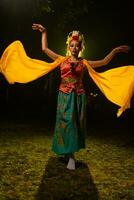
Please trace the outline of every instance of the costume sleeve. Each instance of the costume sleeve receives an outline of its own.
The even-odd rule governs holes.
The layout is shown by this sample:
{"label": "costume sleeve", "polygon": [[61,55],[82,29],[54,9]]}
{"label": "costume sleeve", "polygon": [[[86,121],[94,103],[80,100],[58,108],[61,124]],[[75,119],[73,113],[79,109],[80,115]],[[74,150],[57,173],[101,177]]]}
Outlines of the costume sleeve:
{"label": "costume sleeve", "polygon": [[134,93],[134,66],[128,65],[130,66],[125,66],[119,67],[112,69],[108,70],[104,72],[99,73],[94,70],[89,64],[87,60],[84,60],[85,65],[87,66],[88,72],[91,77],[96,84],[105,96],[112,102],[121,107],[118,109],[117,116],[119,117],[125,109],[130,108],[130,105],[131,99]]}
{"label": "costume sleeve", "polygon": [[0,71],[5,77],[10,84],[12,84],[16,82],[21,83],[27,83],[39,78],[40,77],[48,73],[57,67],[62,62],[65,60],[65,57],[59,56],[55,61],[51,63],[47,63],[47,62],[35,59],[32,59],[27,56],[24,48],[21,42],[19,41],[15,41],[8,46],[3,53],[0,60]]}

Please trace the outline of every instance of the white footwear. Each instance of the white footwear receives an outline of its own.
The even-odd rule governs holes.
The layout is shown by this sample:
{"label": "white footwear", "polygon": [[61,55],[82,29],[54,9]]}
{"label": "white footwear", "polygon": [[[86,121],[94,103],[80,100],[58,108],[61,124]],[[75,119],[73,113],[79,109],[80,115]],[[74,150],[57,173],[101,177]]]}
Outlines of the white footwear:
{"label": "white footwear", "polygon": [[71,170],[75,170],[75,159],[70,157],[67,165],[67,169]]}

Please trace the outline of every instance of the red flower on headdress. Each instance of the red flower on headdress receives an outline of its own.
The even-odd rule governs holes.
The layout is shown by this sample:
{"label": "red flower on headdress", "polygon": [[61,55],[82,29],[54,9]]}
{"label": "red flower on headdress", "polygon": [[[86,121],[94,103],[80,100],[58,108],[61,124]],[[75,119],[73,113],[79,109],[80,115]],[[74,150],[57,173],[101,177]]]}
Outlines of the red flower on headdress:
{"label": "red flower on headdress", "polygon": [[73,37],[72,35],[72,40],[79,40],[79,36],[78,35],[74,35]]}

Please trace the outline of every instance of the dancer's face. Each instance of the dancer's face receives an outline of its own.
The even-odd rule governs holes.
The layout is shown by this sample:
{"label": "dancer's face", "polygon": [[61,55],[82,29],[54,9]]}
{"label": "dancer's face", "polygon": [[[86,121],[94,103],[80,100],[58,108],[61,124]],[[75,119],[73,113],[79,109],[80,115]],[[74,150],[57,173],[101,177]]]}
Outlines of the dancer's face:
{"label": "dancer's face", "polygon": [[81,52],[81,47],[80,42],[79,42],[76,40],[72,40],[69,45],[69,50],[72,56],[78,57],[80,50]]}

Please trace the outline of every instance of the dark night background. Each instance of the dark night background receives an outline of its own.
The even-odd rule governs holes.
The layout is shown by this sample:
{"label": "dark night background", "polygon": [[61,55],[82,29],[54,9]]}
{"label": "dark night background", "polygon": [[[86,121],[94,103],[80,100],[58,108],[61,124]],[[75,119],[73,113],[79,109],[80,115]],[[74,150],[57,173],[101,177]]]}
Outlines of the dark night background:
{"label": "dark night background", "polygon": [[[69,32],[75,29],[79,30],[85,35],[86,47],[84,56],[89,59],[94,60],[103,58],[111,49],[119,45],[126,44],[131,45],[131,51],[127,54],[122,53],[118,55],[105,67],[97,70],[102,71],[111,68],[123,65],[129,65],[134,64],[134,47],[133,12],[133,7],[131,1],[116,1],[78,0],[72,0],[68,1],[62,0],[25,0],[21,1],[15,0],[0,0],[0,55],[8,45],[15,40],[20,40],[23,44],[27,54],[29,57],[48,61],[52,61],[41,51],[41,34],[32,30],[32,23],[41,23],[48,29],[48,44],[51,49],[60,54],[65,55],[66,47],[66,37]],[[59,70],[57,69],[48,75],[28,84],[19,84],[9,85],[1,74],[0,77],[0,98],[1,112],[0,119],[5,120],[36,121],[43,122],[47,119],[50,118],[51,122],[46,122],[51,124],[55,121],[56,102],[58,91],[58,85],[60,80],[59,75]],[[117,106],[109,102],[100,92],[85,72],[84,84],[88,95],[91,92],[98,93],[98,97],[89,97],[87,94],[88,101],[88,110],[87,118],[91,120],[91,126],[95,123],[111,126],[114,124],[122,124],[132,129],[132,119],[134,115],[133,108],[133,100],[131,109],[126,111],[118,120],[116,117]]]}

